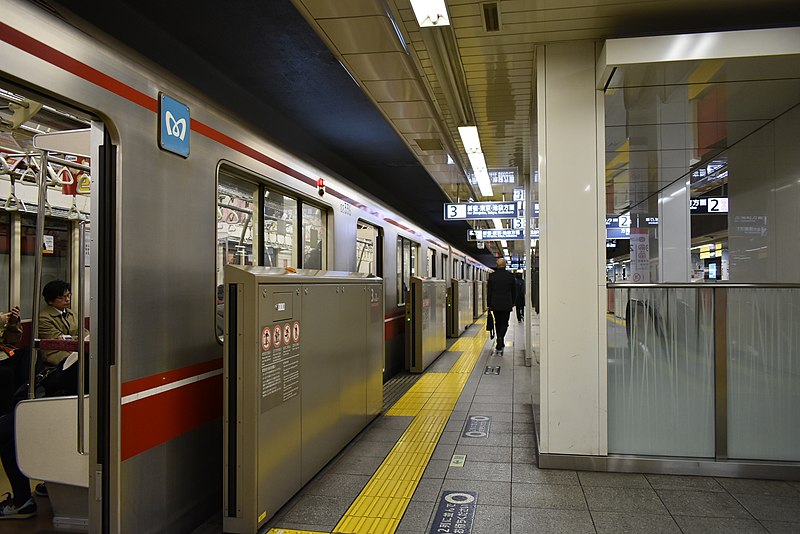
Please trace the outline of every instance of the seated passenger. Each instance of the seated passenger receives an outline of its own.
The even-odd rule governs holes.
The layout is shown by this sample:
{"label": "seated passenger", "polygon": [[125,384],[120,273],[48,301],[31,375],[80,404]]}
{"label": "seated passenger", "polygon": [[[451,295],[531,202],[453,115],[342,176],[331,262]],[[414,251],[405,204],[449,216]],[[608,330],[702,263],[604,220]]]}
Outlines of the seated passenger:
{"label": "seated passenger", "polygon": [[[69,283],[59,280],[48,282],[44,287],[42,294],[47,305],[39,314],[38,321],[38,335],[40,339],[67,339],[72,338],[80,340],[84,337],[83,330],[78,328],[78,320],[75,314],[70,310],[71,295]],[[55,366],[70,355],[70,351],[49,350],[51,351],[43,351],[45,363],[49,366]]]}
{"label": "seated passenger", "polygon": [[13,346],[21,338],[22,332],[20,324],[20,312],[18,306],[13,306],[11,310],[0,314],[0,415],[7,413],[11,410],[13,397],[18,385],[17,376],[20,365],[19,358],[19,350]]}
{"label": "seated passenger", "polygon": [[0,503],[0,520],[7,519],[26,519],[35,516],[37,512],[37,506],[31,492],[30,481],[21,471],[16,460],[15,427],[15,412],[13,411],[0,417],[0,458],[13,492],[5,494],[5,498]]}
{"label": "seated passenger", "polygon": [[[7,493],[4,499],[0,503],[0,519],[25,519],[35,516],[37,512],[37,506],[31,494],[30,481],[19,469],[16,459],[15,436],[14,432],[15,420],[13,396],[16,389],[14,381],[12,367],[4,365],[0,370],[9,372],[11,379],[8,385],[14,384],[6,397],[7,391],[3,391],[3,414],[0,418],[0,459],[12,488],[13,493]],[[19,308],[15,306],[8,312],[0,314],[0,340],[3,344],[1,352],[8,357],[1,364],[11,360],[14,355],[15,350],[7,344],[18,341],[22,333],[19,323]]]}

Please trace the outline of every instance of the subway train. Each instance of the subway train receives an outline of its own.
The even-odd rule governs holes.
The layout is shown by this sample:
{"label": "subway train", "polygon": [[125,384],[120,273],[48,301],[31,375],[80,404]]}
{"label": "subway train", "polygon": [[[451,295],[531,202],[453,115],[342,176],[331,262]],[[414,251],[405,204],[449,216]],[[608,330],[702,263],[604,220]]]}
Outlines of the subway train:
{"label": "subway train", "polygon": [[[90,340],[84,363],[89,370],[86,419],[75,416],[74,400],[67,417],[51,417],[54,426],[41,429],[50,451],[56,446],[71,449],[63,461],[78,462],[77,484],[88,489],[88,527],[93,532],[190,532],[222,507],[223,347],[220,311],[224,309],[224,265],[264,265],[296,271],[297,269],[361,272],[383,278],[385,339],[384,381],[404,370],[404,289],[413,275],[448,279],[486,279],[487,270],[480,262],[404,220],[403,216],[310,162],[301,160],[265,139],[255,130],[194,90],[128,50],[92,38],[34,3],[4,0],[0,11],[0,309],[21,305],[26,343],[32,342],[38,288],[51,279],[71,281],[74,295],[82,299]],[[84,455],[77,452],[75,442],[60,435],[84,437]]]}

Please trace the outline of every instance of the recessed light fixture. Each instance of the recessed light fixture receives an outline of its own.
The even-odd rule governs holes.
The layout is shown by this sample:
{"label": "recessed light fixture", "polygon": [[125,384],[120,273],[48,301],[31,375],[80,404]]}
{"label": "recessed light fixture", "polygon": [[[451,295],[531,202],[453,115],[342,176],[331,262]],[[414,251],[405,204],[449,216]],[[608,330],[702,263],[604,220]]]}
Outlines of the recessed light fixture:
{"label": "recessed light fixture", "polygon": [[426,27],[445,26],[450,24],[444,0],[410,0],[411,5],[420,27]]}

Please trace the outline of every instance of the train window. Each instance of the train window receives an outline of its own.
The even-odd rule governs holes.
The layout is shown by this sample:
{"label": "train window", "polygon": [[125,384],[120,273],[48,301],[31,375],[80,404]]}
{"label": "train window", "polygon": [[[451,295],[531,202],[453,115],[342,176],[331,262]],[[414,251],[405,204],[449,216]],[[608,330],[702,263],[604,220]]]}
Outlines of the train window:
{"label": "train window", "polygon": [[416,276],[418,270],[417,261],[419,245],[403,237],[397,237],[397,289],[398,287],[397,302],[398,306],[405,304],[405,296],[410,284],[410,276]]}
{"label": "train window", "polygon": [[[47,283],[54,280],[71,281],[71,239],[70,222],[47,217],[45,221],[44,234],[44,246],[42,264],[42,287]],[[34,268],[36,244],[36,217],[32,215],[21,214],[21,256],[20,271],[21,295],[20,310],[22,319],[32,319],[32,300],[34,284]]]}
{"label": "train window", "polygon": [[427,250],[427,272],[428,276],[435,278],[436,276],[436,250],[429,248]]}
{"label": "train window", "polygon": [[220,174],[217,199],[217,244],[218,264],[217,283],[222,284],[222,267],[227,264],[238,265],[254,265],[254,231],[253,216],[254,206],[257,206],[257,186],[252,183],[240,180],[224,174]]}
{"label": "train window", "polygon": [[447,280],[447,265],[448,255],[442,253],[441,258],[441,277],[442,279]]}
{"label": "train window", "polygon": [[0,214],[0,309],[7,310],[10,308],[10,255],[11,233],[10,217],[8,213],[4,212]]}
{"label": "train window", "polygon": [[357,224],[356,247],[356,271],[359,272],[376,276],[383,276],[382,269],[382,236],[380,228],[359,220]]}
{"label": "train window", "polygon": [[326,241],[327,223],[326,219],[327,211],[312,205],[302,203],[302,208],[301,212],[302,216],[303,241],[302,245],[303,253],[303,259],[301,267],[307,269],[323,269],[327,268]]}
{"label": "train window", "polygon": [[298,268],[296,249],[297,223],[297,200],[274,190],[266,190],[264,196],[264,258],[263,265],[272,267],[291,268]]}

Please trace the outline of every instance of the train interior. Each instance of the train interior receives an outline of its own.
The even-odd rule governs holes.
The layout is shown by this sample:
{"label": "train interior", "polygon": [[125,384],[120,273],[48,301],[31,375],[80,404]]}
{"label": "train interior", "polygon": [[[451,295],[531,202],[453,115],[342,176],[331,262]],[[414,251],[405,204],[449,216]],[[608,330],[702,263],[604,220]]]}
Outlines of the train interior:
{"label": "train interior", "polygon": [[[32,485],[50,492],[50,498],[38,498],[38,516],[25,524],[4,525],[4,532],[33,532],[53,528],[54,512],[62,516],[61,526],[85,528],[88,479],[87,436],[88,397],[80,404],[76,395],[43,399],[41,390],[36,391],[37,400],[29,400],[31,377],[38,390],[44,367],[39,357],[31,361],[31,352],[48,345],[34,342],[34,316],[48,304],[40,297],[41,288],[50,281],[63,280],[72,285],[72,311],[82,314],[86,332],[90,326],[90,288],[93,178],[90,146],[92,123],[85,115],[73,112],[45,98],[21,91],[11,84],[1,84],[0,89],[0,173],[2,209],[0,215],[0,307],[4,313],[19,306],[22,336],[13,343],[14,354],[2,353],[1,367],[11,371],[13,380],[11,407],[22,400],[17,416],[17,432],[19,441],[18,460],[20,467],[32,480]],[[78,340],[58,340],[64,350],[83,353],[80,365],[87,370],[88,350],[80,351]],[[12,492],[4,470],[0,477],[0,493]],[[78,418],[78,409],[84,411],[84,418]],[[79,428],[84,439],[78,443]]]}

